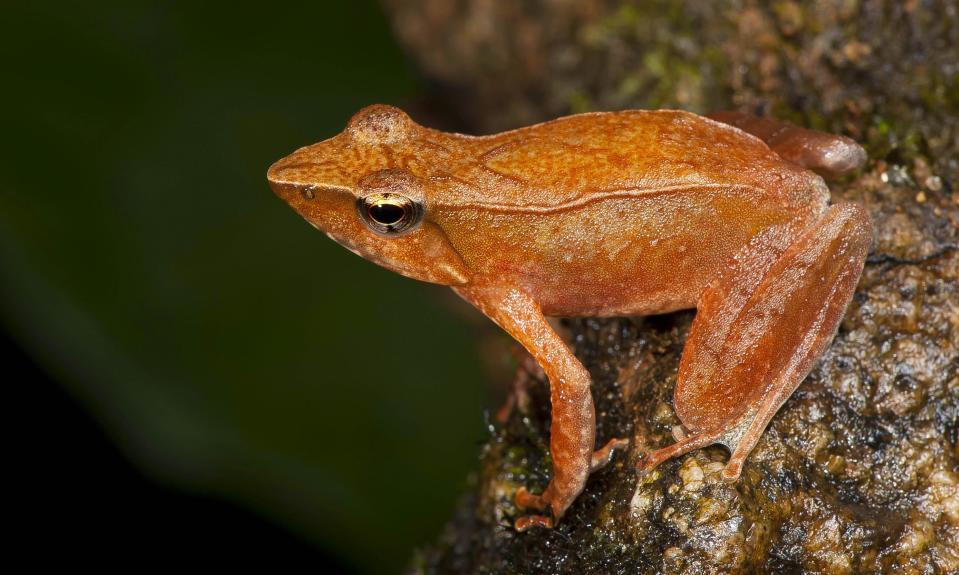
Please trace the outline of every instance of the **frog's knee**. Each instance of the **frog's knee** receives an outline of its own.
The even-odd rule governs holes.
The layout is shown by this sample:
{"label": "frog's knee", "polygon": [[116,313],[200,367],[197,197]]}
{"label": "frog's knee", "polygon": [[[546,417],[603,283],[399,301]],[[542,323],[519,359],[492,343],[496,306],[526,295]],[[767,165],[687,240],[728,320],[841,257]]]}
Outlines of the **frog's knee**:
{"label": "frog's knee", "polygon": [[816,165],[808,166],[811,168],[826,172],[830,175],[842,175],[853,171],[859,168],[865,163],[867,156],[865,149],[853,140],[847,137],[813,132],[818,135],[826,136],[820,144],[816,145],[817,141],[813,141],[813,152]]}
{"label": "frog's knee", "polygon": [[762,140],[781,157],[786,160],[829,177],[841,176],[857,169],[863,165],[867,158],[866,151],[856,142],[848,137],[807,129],[782,121],[767,117],[761,117],[741,112],[724,111],[708,114],[709,118],[738,128]]}

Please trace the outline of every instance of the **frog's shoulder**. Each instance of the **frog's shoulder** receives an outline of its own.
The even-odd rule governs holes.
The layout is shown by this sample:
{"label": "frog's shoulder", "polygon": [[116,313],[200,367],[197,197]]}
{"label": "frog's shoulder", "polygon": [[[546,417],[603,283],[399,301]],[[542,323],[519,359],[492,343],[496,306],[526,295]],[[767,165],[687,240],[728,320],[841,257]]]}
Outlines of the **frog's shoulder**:
{"label": "frog's shoulder", "polygon": [[459,188],[457,201],[507,208],[557,208],[611,196],[624,195],[637,196],[704,187],[759,186],[770,170],[782,167],[784,163],[760,140],[738,129],[688,112],[673,110],[630,110],[618,112],[602,112],[574,115],[490,136],[474,137],[457,135],[466,150],[456,175],[464,183]]}

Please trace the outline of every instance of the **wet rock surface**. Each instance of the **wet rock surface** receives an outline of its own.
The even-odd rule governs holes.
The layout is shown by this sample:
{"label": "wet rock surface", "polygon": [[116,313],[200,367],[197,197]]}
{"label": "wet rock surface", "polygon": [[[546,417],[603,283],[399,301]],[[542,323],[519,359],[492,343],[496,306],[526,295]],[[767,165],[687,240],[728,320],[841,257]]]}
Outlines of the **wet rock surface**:
{"label": "wet rock surface", "polygon": [[677,367],[693,311],[643,318],[565,320],[571,342],[593,376],[598,423],[597,446],[615,436],[630,436],[631,447],[595,476],[556,529],[515,533],[510,523],[522,513],[511,502],[517,487],[544,488],[549,477],[547,384],[531,369],[529,396],[503,425],[492,426],[473,487],[437,542],[416,556],[413,573],[462,573],[959,573],[959,78],[959,4],[950,1],[773,3],[558,2],[492,3],[469,0],[419,3],[391,0],[387,3],[399,36],[438,88],[433,98],[446,100],[463,125],[479,130],[501,129],[574,111],[634,107],[681,107],[697,111],[741,107],[852,136],[867,145],[871,161],[857,176],[830,184],[835,199],[862,202],[871,212],[877,238],[853,302],[830,349],[773,420],[734,484],[719,477],[728,452],[716,446],[698,450],[640,476],[634,466],[645,451],[670,444],[678,422],[671,405]]}

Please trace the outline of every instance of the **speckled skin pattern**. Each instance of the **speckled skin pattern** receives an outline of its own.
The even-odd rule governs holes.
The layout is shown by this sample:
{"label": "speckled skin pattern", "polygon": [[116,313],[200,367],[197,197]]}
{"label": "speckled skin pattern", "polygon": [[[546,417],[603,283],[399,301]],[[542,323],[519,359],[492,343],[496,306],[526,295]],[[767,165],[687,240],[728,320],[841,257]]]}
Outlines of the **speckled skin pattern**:
{"label": "speckled skin pattern", "polygon": [[[605,464],[626,441],[614,439],[595,453],[595,416],[588,373],[544,316],[618,316],[656,314],[687,308],[698,309],[679,368],[674,407],[684,425],[674,445],[645,455],[644,469],[693,449],[720,442],[732,451],[722,477],[733,481],[773,415],[803,379],[832,338],[856,286],[872,237],[868,216],[858,204],[828,205],[829,191],[817,173],[840,174],[860,166],[866,154],[851,140],[740,114],[717,115],[718,121],[684,112],[664,110],[582,114],[492,136],[476,137],[445,133],[419,126],[399,109],[377,105],[358,112],[339,136],[301,149],[272,165],[267,176],[275,192],[313,225],[358,255],[409,277],[450,286],[524,345],[550,380],[552,479],[541,495],[518,490],[517,505],[552,513],[519,518],[516,528],[552,527],[582,490],[590,473]],[[386,194],[417,206],[414,224],[396,233],[373,229],[362,212],[364,198]]]}

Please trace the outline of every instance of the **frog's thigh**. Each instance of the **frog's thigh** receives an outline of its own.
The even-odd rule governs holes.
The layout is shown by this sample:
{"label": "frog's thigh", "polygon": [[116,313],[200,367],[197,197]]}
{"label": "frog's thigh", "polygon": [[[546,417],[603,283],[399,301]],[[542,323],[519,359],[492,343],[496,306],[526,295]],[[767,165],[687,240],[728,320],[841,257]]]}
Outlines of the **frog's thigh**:
{"label": "frog's thigh", "polygon": [[649,455],[648,466],[708,443],[723,443],[733,452],[724,474],[728,478],[738,477],[741,465],[776,411],[800,383],[831,340],[851,298],[862,269],[872,237],[868,216],[862,207],[854,204],[833,205],[820,220],[803,231],[778,255],[769,265],[770,256],[757,252],[739,261],[703,294],[680,365],[674,400],[676,413],[692,434],[674,446]]}
{"label": "frog's thigh", "polygon": [[861,166],[867,158],[865,150],[857,143],[848,137],[802,128],[789,123],[766,117],[759,117],[740,112],[723,111],[706,115],[712,119],[736,127],[761,139],[783,159],[831,177],[839,176],[852,171]]}

